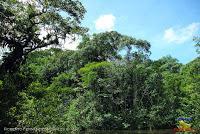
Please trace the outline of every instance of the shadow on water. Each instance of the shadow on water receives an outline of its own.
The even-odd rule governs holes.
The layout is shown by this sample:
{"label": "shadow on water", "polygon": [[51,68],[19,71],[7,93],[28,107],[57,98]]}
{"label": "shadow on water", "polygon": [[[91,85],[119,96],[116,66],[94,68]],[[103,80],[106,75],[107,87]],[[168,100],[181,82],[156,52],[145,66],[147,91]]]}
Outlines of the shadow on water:
{"label": "shadow on water", "polygon": [[80,133],[83,134],[175,134],[173,130],[172,129],[169,129],[165,130],[154,130],[150,131],[146,130],[132,130],[134,131],[130,130],[90,130],[86,132]]}

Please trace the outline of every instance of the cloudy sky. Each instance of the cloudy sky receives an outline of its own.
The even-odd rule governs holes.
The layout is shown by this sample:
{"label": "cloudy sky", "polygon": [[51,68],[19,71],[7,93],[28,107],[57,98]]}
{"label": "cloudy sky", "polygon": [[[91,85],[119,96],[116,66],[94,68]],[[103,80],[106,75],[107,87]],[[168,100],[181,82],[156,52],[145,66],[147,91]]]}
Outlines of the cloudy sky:
{"label": "cloudy sky", "polygon": [[80,0],[86,8],[87,12],[83,21],[83,25],[90,28],[90,34],[95,33],[114,30],[119,32],[123,34],[129,35],[137,38],[144,39],[150,42],[152,46],[151,50],[152,52],[151,59],[158,59],[163,56],[170,55],[178,59],[181,63],[186,63],[197,57],[197,55],[194,47],[193,36],[200,35],[200,0]]}

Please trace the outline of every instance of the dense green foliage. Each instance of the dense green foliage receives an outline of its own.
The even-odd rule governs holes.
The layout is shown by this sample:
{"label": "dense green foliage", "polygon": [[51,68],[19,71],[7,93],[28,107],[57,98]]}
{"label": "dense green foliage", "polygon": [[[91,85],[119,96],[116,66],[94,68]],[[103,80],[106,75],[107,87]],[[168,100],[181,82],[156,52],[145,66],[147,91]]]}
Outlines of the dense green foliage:
{"label": "dense green foliage", "polygon": [[[10,0],[0,3],[0,28],[3,32],[0,33],[0,47],[9,47],[10,53],[5,54],[1,63],[0,90],[0,101],[1,107],[0,120],[1,126],[25,128],[65,128],[64,133],[92,129],[106,130],[110,129],[115,130],[124,129],[129,130],[136,129],[175,128],[177,117],[192,117],[193,128],[198,128],[200,123],[200,58],[198,57],[184,66],[171,56],[167,56],[155,61],[149,60],[150,50],[150,43],[144,40],[139,40],[119,33],[114,31],[90,35],[84,35],[76,51],[54,48],[43,50],[35,50],[38,48],[52,44],[57,45],[57,41],[53,43],[50,36],[57,36],[64,38],[66,34],[83,33],[82,28],[78,26],[79,22],[85,11],[81,4],[77,1],[69,0],[44,0],[42,13],[38,12],[37,5],[28,5],[24,8],[22,3],[15,0]],[[37,33],[40,24],[34,24],[34,19],[29,18],[39,16],[42,25],[49,25],[58,30],[55,34],[50,34],[40,39]],[[56,10],[60,10],[69,14],[68,19],[62,17]],[[16,14],[20,11],[25,14],[21,17]],[[11,36],[6,35],[8,28],[11,32]],[[31,33],[26,33],[27,28],[30,28]],[[30,51],[25,50],[26,46],[30,47]],[[66,28],[70,25],[71,32]],[[18,44],[23,45],[18,49]],[[7,6],[12,4],[14,8]],[[51,43],[47,43],[48,39]],[[19,53],[18,57],[14,57],[18,54]],[[10,68],[7,68],[9,64]],[[15,58],[12,60],[8,59]]]}
{"label": "dense green foliage", "polygon": [[[51,45],[60,45],[60,40],[65,38],[69,35],[75,34],[79,34],[84,33],[85,29],[79,26],[81,18],[83,20],[83,16],[86,11],[80,2],[75,0],[27,0],[23,2],[22,0],[6,0],[0,2],[0,47],[4,48],[10,51],[4,55],[3,61],[4,61],[0,67],[1,73],[6,72],[11,72],[14,70],[18,69],[18,67],[24,60],[27,55],[31,52],[39,48],[45,47]],[[62,15],[59,13],[62,12]]]}
{"label": "dense green foliage", "polygon": [[[200,65],[200,59],[198,58],[191,62],[185,65],[180,64],[177,60],[169,56],[160,59],[156,61],[152,61],[148,59],[142,61],[134,59],[127,61],[125,57],[119,60],[109,61],[110,60],[95,61],[88,61],[81,65],[81,60],[86,60],[84,56],[79,57],[79,65],[75,62],[78,54],[84,53],[84,48],[76,51],[52,49],[41,51],[36,51],[30,54],[27,60],[18,73],[19,76],[24,79],[19,85],[25,85],[24,90],[18,93],[17,105],[13,107],[9,110],[9,115],[18,122],[17,127],[56,128],[64,128],[68,131],[77,131],[91,129],[142,129],[165,128],[172,128],[176,126],[176,118],[181,117],[193,117],[193,127],[199,127],[199,115],[200,111],[199,107]],[[93,56],[88,54],[88,56]]]}
{"label": "dense green foliage", "polygon": [[195,37],[194,40],[196,43],[196,45],[195,46],[197,47],[197,51],[196,49],[197,53],[199,53],[200,55],[200,37]]}

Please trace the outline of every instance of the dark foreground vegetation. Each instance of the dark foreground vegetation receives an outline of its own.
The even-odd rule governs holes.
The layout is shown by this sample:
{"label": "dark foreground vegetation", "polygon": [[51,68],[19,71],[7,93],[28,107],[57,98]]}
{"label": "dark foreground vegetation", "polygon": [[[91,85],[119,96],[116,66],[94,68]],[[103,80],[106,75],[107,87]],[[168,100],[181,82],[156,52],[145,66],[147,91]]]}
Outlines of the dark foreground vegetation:
{"label": "dark foreground vegetation", "polygon": [[[0,1],[0,47],[10,49],[1,60],[0,73],[0,122],[1,128],[5,127],[32,128],[64,128],[66,132],[72,132],[82,131],[90,129],[105,130],[117,130],[154,129],[164,129],[175,128],[178,117],[191,117],[193,128],[200,128],[200,58],[198,57],[189,63],[184,65],[179,63],[177,59],[167,56],[155,61],[149,59],[150,51],[150,43],[146,41],[127,36],[114,31],[90,35],[85,34],[86,29],[79,26],[81,20],[85,11],[84,7],[79,2],[70,0],[46,0],[45,2],[38,0],[39,8],[33,4],[23,4],[14,0]],[[60,44],[58,40],[66,38],[66,35],[78,34],[83,35],[82,40],[76,51],[53,48],[45,50],[39,50],[37,49],[51,45],[55,46]],[[52,31],[46,35],[46,37],[40,38],[38,31],[41,26],[46,26],[51,27]],[[66,18],[60,15],[61,11],[67,13]],[[197,51],[199,46],[197,37]]]}

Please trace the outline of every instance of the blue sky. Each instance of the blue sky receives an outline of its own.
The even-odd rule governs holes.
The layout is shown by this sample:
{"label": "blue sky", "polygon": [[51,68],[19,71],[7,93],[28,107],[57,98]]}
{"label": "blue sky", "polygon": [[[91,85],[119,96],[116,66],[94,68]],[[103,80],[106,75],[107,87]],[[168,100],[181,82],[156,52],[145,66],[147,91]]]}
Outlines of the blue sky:
{"label": "blue sky", "polygon": [[87,12],[83,21],[83,25],[89,28],[91,34],[105,31],[109,31],[114,30],[119,32],[123,34],[129,35],[139,39],[144,39],[150,42],[152,46],[151,49],[152,54],[150,58],[155,60],[167,55],[177,58],[181,63],[187,63],[193,59],[197,56],[194,45],[195,44],[192,40],[193,36],[200,35],[200,0],[81,0],[87,11]]}

